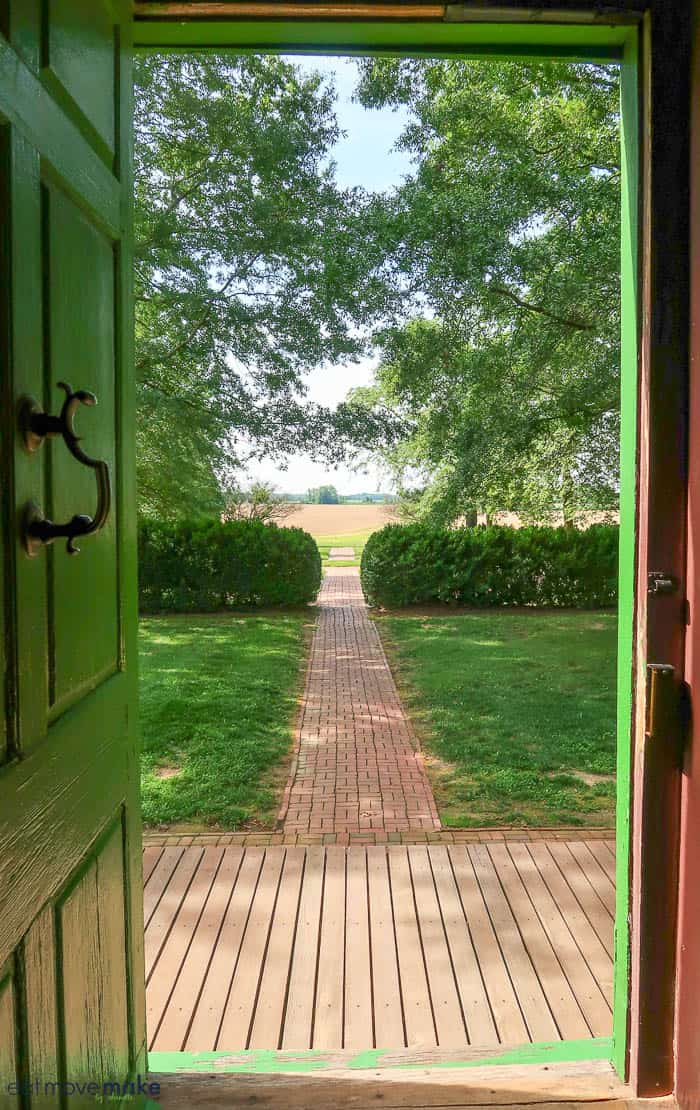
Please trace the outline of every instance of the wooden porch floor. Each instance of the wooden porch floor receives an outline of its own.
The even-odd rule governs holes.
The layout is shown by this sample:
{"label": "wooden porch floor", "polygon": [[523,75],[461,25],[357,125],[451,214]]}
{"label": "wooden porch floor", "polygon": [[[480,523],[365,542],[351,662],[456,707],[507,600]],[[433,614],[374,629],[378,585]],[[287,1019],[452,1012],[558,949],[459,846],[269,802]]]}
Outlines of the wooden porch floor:
{"label": "wooden porch floor", "polygon": [[350,1050],[412,1047],[448,1051],[610,1035],[612,1026],[614,842],[549,840],[530,842],[372,846],[146,847],[144,855],[148,1037],[152,1050],[234,1051],[248,1048]]}

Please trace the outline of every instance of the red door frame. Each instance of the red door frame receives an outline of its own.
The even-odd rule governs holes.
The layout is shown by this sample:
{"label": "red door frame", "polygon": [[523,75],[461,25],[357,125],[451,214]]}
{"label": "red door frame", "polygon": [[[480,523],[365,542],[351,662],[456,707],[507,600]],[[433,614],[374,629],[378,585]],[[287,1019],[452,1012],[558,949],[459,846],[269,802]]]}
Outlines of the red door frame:
{"label": "red door frame", "polygon": [[[700,1106],[700,944],[697,937],[700,923],[700,717],[697,712],[689,730],[689,742],[685,756],[682,793],[680,882],[676,1041],[676,1094],[680,1105],[688,1110]],[[690,120],[691,160],[690,169],[690,297],[690,364],[688,512],[688,592],[690,622],[687,635],[685,676],[691,699],[700,688],[700,614],[697,609],[700,598],[700,420],[700,0],[692,0]]]}
{"label": "red door frame", "polygon": [[[688,133],[690,16],[688,0],[655,0],[645,17],[640,73],[642,86],[641,171],[642,196],[640,242],[641,277],[638,538],[635,686],[636,717],[633,740],[632,889],[629,1079],[640,1097],[666,1095],[674,1090],[674,1043],[681,788],[680,755],[683,734],[686,566],[688,331],[688,215],[689,143]],[[649,721],[648,664],[666,664],[674,668],[672,677],[661,680],[655,720]],[[676,585],[668,592],[648,593],[649,575],[659,571]]]}

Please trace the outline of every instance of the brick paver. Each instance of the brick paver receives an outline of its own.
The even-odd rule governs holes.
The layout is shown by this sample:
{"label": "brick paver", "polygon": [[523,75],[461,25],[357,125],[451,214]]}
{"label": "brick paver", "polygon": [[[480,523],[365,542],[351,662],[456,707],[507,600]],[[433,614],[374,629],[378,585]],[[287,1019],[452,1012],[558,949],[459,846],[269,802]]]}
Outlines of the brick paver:
{"label": "brick paver", "polygon": [[295,757],[280,816],[285,834],[391,833],[413,830],[431,831],[440,829],[440,821],[421,757],[405,714],[376,629],[370,620],[355,567],[325,576],[319,597],[320,615],[313,639],[299,725]]}

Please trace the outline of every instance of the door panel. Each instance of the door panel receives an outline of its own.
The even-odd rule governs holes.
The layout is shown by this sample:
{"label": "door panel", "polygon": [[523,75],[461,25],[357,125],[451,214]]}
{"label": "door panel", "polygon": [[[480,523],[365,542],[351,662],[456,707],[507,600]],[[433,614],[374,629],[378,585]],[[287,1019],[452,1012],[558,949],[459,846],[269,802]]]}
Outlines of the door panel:
{"label": "door panel", "polygon": [[[3,470],[1,513],[5,596],[3,634],[7,735],[0,745],[0,871],[0,1013],[0,1066],[3,1084],[29,1080],[122,1083],[145,1065],[139,812],[136,740],[134,455],[130,319],[130,92],[128,4],[82,0],[50,4],[11,0],[0,16],[0,131],[3,209],[10,217],[0,235],[0,348],[9,350],[9,364],[1,367]],[[21,539],[27,503],[35,502],[51,520],[65,523],[77,514],[94,515],[98,492],[94,471],[72,457],[60,435],[28,451],[19,418],[28,397],[47,413],[58,414],[64,398],[58,380],[97,395],[97,407],[81,406],[74,423],[86,455],[109,462],[112,488],[111,513],[102,531],[77,541],[81,553],[70,556],[62,539],[29,557]]]}
{"label": "door panel", "polygon": [[128,1074],[128,1016],[125,991],[114,991],[114,984],[126,981],[122,829],[120,824],[113,829],[105,846],[97,857],[92,860],[73,888],[59,904],[58,911],[63,972],[63,1003],[62,1012],[69,1074],[75,1082],[107,1082]]}
{"label": "door panel", "polygon": [[43,37],[44,56],[42,60],[42,68],[49,87],[60,96],[67,95],[89,123],[110,152],[115,150],[115,101],[113,85],[104,79],[106,74],[114,71],[117,34],[117,27],[106,3],[97,4],[90,0],[62,0],[61,4],[45,5],[48,9]]}
{"label": "door panel", "polygon": [[[56,188],[45,188],[47,279],[45,297],[48,337],[45,396],[50,398],[51,411],[59,411],[64,395],[55,383],[62,380],[95,393],[99,401],[95,408],[80,408],[75,425],[91,455],[106,460],[115,479],[116,408],[115,403],[115,269],[113,244],[76,205]],[[114,672],[119,666],[119,587],[117,574],[116,515],[113,510],[103,531],[80,544],[81,555],[67,558],[57,543],[49,553],[49,665],[51,707],[60,708],[83,689]],[[48,512],[53,520],[69,520],[75,512],[94,513],[96,500],[95,474],[70,456],[61,440],[47,444],[50,454]]]}
{"label": "door panel", "polygon": [[[53,906],[47,905],[36,919],[25,937],[23,946],[25,991],[26,999],[28,1076],[49,1076],[55,1071],[57,1056],[57,1021],[58,1009],[55,967],[55,923]],[[46,1015],[53,1015],[53,1020],[46,1020]]]}
{"label": "door panel", "polygon": [[12,42],[14,48],[23,59],[34,71],[38,71],[39,61],[40,33],[42,0],[25,0],[24,4],[10,3],[6,0],[0,3],[0,32],[8,41]]}

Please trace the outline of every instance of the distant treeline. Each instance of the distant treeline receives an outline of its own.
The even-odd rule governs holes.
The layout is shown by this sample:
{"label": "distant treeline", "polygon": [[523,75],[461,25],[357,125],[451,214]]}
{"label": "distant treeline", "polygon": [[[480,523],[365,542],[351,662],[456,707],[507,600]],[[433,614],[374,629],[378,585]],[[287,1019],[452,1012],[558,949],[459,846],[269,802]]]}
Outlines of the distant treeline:
{"label": "distant treeline", "polygon": [[355,494],[339,494],[335,486],[328,485],[312,488],[303,493],[286,493],[280,494],[280,499],[286,502],[305,504],[391,504],[398,502],[397,496],[392,494],[363,492]]}

